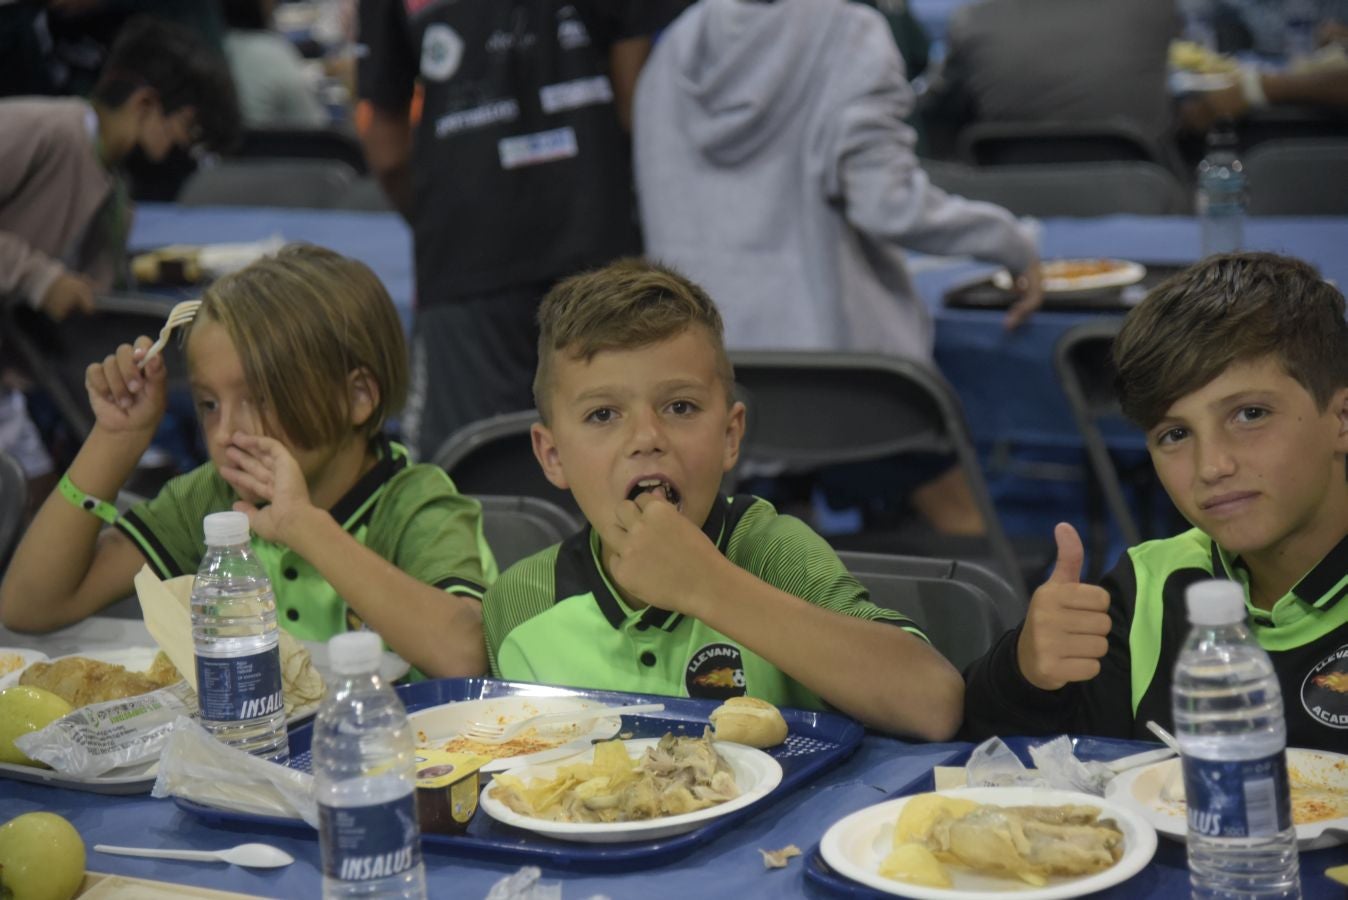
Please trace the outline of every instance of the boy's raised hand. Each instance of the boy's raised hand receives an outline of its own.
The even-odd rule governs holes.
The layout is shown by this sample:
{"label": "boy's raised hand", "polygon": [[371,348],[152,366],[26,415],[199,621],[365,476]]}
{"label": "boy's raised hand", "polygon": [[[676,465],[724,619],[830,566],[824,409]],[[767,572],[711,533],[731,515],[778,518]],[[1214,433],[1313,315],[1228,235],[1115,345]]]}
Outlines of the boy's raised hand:
{"label": "boy's raised hand", "polygon": [[1100,660],[1107,653],[1111,619],[1108,613],[1111,598],[1103,588],[1079,582],[1085,553],[1080,537],[1071,525],[1059,522],[1054,531],[1057,548],[1056,565],[1048,580],[1034,592],[1017,645],[1019,668],[1026,679],[1043,690],[1057,690],[1069,683],[1090,680],[1100,672]]}
{"label": "boy's raised hand", "polygon": [[165,411],[167,371],[162,356],[152,358],[142,371],[139,362],[153,342],[148,336],[137,337],[134,345],[124,344],[102,361],[87,366],[85,385],[98,426],[108,431],[127,434],[141,432],[152,435]]}
{"label": "boy's raised hand", "polygon": [[300,517],[312,508],[308,486],[300,466],[284,444],[273,438],[239,432],[234,435],[226,452],[229,465],[219,468],[220,475],[244,498],[234,504],[234,509],[248,514],[251,529],[265,540],[290,544],[289,529],[298,525]]}
{"label": "boy's raised hand", "polygon": [[697,525],[687,518],[659,492],[648,492],[619,504],[615,524],[600,534],[612,555],[608,562],[610,576],[627,594],[659,608],[696,616],[695,601],[705,594],[717,567],[727,561]]}

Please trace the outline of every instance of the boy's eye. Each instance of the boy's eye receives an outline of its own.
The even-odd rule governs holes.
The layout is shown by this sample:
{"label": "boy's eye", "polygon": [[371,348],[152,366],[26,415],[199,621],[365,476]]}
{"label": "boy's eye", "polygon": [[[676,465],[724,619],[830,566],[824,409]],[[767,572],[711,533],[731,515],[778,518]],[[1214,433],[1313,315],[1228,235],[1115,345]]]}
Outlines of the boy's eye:
{"label": "boy's eye", "polygon": [[605,424],[613,420],[615,413],[611,408],[599,408],[589,413],[584,421]]}
{"label": "boy's eye", "polygon": [[206,413],[214,412],[218,405],[216,401],[211,399],[199,398],[196,402],[196,406],[199,412]]}
{"label": "boy's eye", "polygon": [[669,408],[672,413],[677,416],[682,416],[689,415],[697,411],[697,406],[693,402],[686,400],[676,400],[670,404]]}
{"label": "boy's eye", "polygon": [[1242,422],[1251,422],[1262,419],[1268,415],[1268,410],[1260,407],[1251,406],[1242,408],[1237,412],[1236,417],[1237,421]]}
{"label": "boy's eye", "polygon": [[1179,427],[1174,427],[1165,430],[1157,434],[1155,440],[1158,445],[1166,445],[1175,443],[1187,437],[1188,433],[1186,429]]}

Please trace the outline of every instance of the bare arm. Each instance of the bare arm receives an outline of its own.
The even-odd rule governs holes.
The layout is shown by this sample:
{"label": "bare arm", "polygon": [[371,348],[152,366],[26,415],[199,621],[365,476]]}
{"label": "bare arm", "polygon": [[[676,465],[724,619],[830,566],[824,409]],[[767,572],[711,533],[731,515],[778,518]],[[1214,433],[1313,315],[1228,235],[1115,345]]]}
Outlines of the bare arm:
{"label": "bare arm", "polygon": [[629,593],[659,607],[690,615],[750,648],[834,706],[880,730],[935,740],[951,738],[961,722],[964,680],[941,654],[918,638],[893,625],[859,619],[827,610],[768,584],[724,557],[697,527],[661,498],[645,494],[620,506],[617,524],[601,532],[614,553],[608,561],[612,578]]}
{"label": "bare arm", "polygon": [[389,111],[368,103],[369,121],[361,130],[360,136],[368,164],[392,203],[404,218],[410,220],[412,209],[412,197],[410,169],[412,129],[408,109]]}
{"label": "bare arm", "polygon": [[[0,619],[6,627],[21,631],[49,631],[80,620],[132,592],[134,576],[145,560],[129,539],[115,531],[98,532],[102,523],[55,492],[46,499],[17,549],[0,588]],[[103,362],[90,365],[86,378],[97,424],[67,472],[72,482],[86,493],[109,501],[115,497],[149,445],[164,409],[165,371],[161,358],[153,359],[143,374],[137,370],[131,346],[125,344]],[[149,338],[140,338],[138,347],[148,346]]]}
{"label": "bare arm", "polygon": [[615,104],[619,120],[624,130],[630,132],[632,124],[632,104],[638,78],[651,49],[651,40],[647,37],[636,37],[617,41],[610,50],[610,68]]}

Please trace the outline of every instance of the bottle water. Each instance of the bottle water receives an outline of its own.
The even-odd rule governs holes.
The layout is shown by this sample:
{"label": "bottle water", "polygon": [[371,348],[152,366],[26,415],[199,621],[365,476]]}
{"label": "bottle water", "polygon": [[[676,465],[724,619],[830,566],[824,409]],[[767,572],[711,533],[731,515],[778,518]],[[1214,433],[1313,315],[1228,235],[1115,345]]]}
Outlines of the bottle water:
{"label": "bottle water", "polygon": [[1236,154],[1236,136],[1229,123],[1218,123],[1207,135],[1207,153],[1197,167],[1197,187],[1196,210],[1201,222],[1202,256],[1239,250],[1243,243],[1243,232],[1246,207],[1246,182],[1242,164]]}
{"label": "bottle water", "polygon": [[425,900],[426,890],[415,798],[415,766],[414,741],[403,704],[378,673],[383,643],[374,632],[352,632],[338,635],[329,642],[329,661],[334,677],[315,721],[312,749],[315,794],[319,811],[324,900],[343,898],[391,898]]}
{"label": "bottle water", "polygon": [[191,596],[192,628],[195,652],[198,700],[202,725],[222,742],[283,765],[289,758],[279,651],[279,638],[274,595],[267,574],[250,549],[248,517],[242,512],[221,512],[204,517],[204,528],[207,551],[196,576]]}
{"label": "bottle water", "polygon": [[1186,599],[1192,628],[1175,668],[1172,697],[1175,731],[1181,749],[1188,818],[1187,849],[1192,897],[1196,900],[1264,900],[1300,897],[1299,862],[1291,811],[1285,752],[1286,727],[1279,683],[1270,659],[1247,628],[1243,587],[1232,581],[1204,581],[1189,587]]}

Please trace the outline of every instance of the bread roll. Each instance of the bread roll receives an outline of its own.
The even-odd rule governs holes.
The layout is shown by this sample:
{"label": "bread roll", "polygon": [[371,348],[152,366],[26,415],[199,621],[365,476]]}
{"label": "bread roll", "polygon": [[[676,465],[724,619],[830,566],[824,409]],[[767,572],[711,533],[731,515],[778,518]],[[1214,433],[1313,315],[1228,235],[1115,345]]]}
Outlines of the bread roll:
{"label": "bread roll", "polygon": [[778,745],[786,739],[788,732],[787,724],[778,709],[770,703],[756,698],[744,696],[731,698],[712,712],[709,718],[715,730],[715,739],[747,745],[761,749]]}

